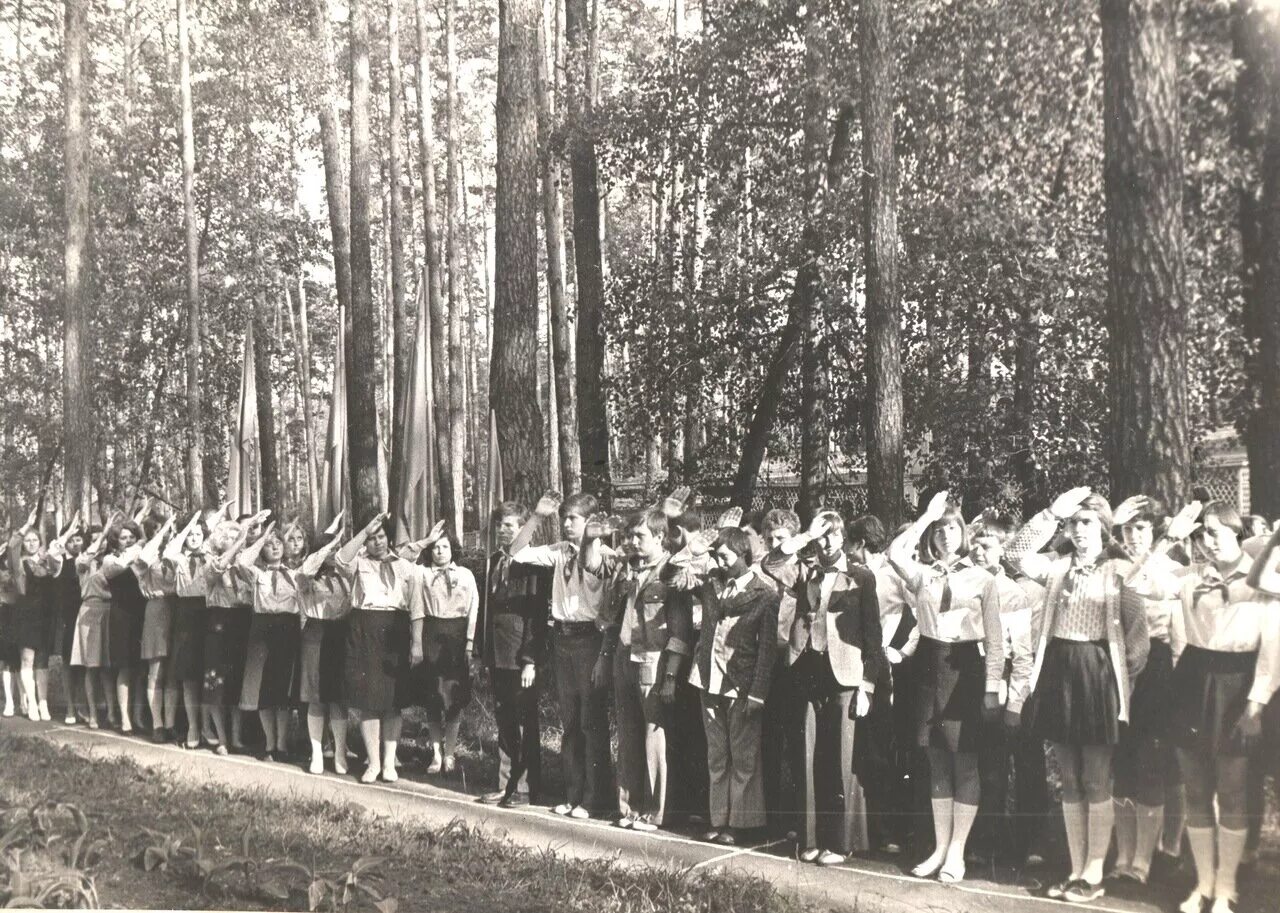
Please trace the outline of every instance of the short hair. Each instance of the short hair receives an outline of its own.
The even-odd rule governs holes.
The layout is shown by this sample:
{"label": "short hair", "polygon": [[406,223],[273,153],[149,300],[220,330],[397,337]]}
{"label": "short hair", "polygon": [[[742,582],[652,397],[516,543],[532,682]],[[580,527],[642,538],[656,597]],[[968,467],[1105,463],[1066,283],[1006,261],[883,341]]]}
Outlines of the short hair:
{"label": "short hair", "polygon": [[648,509],[635,512],[629,516],[625,529],[627,533],[640,528],[646,528],[655,537],[666,543],[668,531],[668,518],[660,509]]}
{"label": "short hair", "polygon": [[865,549],[871,552],[876,553],[883,551],[887,541],[887,535],[882,520],[873,514],[864,514],[857,517],[849,524],[846,535],[849,540],[862,542]]}
{"label": "short hair", "polygon": [[766,536],[775,529],[784,528],[790,531],[793,535],[798,533],[800,529],[800,521],[798,515],[793,511],[781,508],[776,508],[768,511],[763,518],[761,532]]}
{"label": "short hair", "polygon": [[961,531],[961,541],[956,553],[962,557],[967,556],[970,548],[969,530],[960,508],[954,505],[948,505],[942,516],[927,527],[919,547],[921,557],[927,562],[937,561],[940,557],[935,550],[934,543],[935,533],[949,524],[957,524]]}
{"label": "short hair", "polygon": [[1163,501],[1157,498],[1148,497],[1143,508],[1136,512],[1131,522],[1149,522],[1158,533],[1169,517]]}
{"label": "short hair", "polygon": [[1211,519],[1215,519],[1222,525],[1233,531],[1239,539],[1243,532],[1243,521],[1237,508],[1228,502],[1220,500],[1212,500],[1205,505],[1200,515],[1199,522],[1203,526]]}
{"label": "short hair", "polygon": [[141,541],[143,538],[142,530],[135,521],[129,520],[112,527],[107,534],[107,544],[109,549],[113,551],[119,548],[119,539],[121,531],[128,530],[134,535],[136,541]]}
{"label": "short hair", "polygon": [[970,532],[972,538],[989,536],[996,539],[1001,546],[1006,545],[1014,536],[1017,529],[1017,524],[1012,515],[1006,512],[991,509],[984,512],[974,524]]}
{"label": "short hair", "polygon": [[686,511],[673,519],[672,523],[687,532],[695,532],[701,530],[704,525],[701,516],[697,512],[691,511]]}
{"label": "short hair", "polygon": [[815,519],[820,518],[826,520],[830,526],[832,531],[838,533],[843,536],[845,535],[845,522],[843,516],[839,511],[828,508],[824,508],[817,511],[815,515]]}
{"label": "short hair", "polygon": [[1110,540],[1113,526],[1113,513],[1109,501],[1101,494],[1093,492],[1083,499],[1077,511],[1090,510],[1098,514],[1103,530],[1104,542]]}
{"label": "short hair", "polygon": [[589,518],[599,510],[599,503],[597,498],[590,493],[580,492],[571,495],[562,502],[560,509],[560,517],[564,517],[571,512],[575,513],[585,518]]}
{"label": "short hair", "polygon": [[515,501],[503,501],[492,510],[491,520],[494,525],[498,525],[508,517],[516,517],[522,524],[528,521],[529,512],[523,503]]}
{"label": "short hair", "polygon": [[720,530],[716,541],[716,547],[723,546],[731,550],[749,565],[754,561],[754,557],[751,535],[741,528],[727,527]]}
{"label": "short hair", "polygon": [[[452,531],[445,531],[440,538],[449,542],[451,549],[451,561],[458,564],[462,555],[462,548],[459,541]],[[417,563],[429,567],[433,565],[431,553],[439,539],[428,547],[422,549],[417,558]]]}

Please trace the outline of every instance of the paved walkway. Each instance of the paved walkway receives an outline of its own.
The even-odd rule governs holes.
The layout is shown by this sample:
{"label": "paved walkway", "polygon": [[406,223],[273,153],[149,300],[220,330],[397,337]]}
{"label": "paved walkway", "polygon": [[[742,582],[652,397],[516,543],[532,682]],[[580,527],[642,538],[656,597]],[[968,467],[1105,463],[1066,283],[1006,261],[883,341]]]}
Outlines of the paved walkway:
{"label": "paved walkway", "polygon": [[[904,913],[908,910],[989,912],[1067,910],[1063,903],[1029,895],[1025,889],[971,878],[958,887],[911,878],[889,863],[860,858],[835,868],[820,868],[795,862],[792,842],[728,850],[672,833],[637,834],[599,821],[573,821],[555,816],[544,808],[503,810],[477,804],[473,797],[420,782],[362,785],[353,777],[310,774],[299,767],[238,756],[220,757],[205,751],[192,752],[115,733],[16,719],[4,720],[4,730],[15,735],[44,738],[91,756],[125,756],[148,768],[162,768],[196,786],[211,780],[246,789],[260,789],[283,798],[298,797],[356,804],[375,814],[415,818],[427,826],[440,827],[457,818],[534,849],[549,849],[574,858],[611,858],[697,869],[714,867],[768,878],[780,891],[793,893],[816,908],[865,913]],[[1107,913],[1152,913],[1160,908],[1154,904],[1109,897],[1085,909]]]}

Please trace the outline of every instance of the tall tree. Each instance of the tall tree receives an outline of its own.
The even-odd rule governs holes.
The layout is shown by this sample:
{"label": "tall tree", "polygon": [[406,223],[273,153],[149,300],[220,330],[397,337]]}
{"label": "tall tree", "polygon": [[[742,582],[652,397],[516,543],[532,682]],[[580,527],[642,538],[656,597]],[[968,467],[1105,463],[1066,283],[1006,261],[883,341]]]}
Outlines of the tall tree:
{"label": "tall tree", "polygon": [[1110,493],[1113,500],[1141,492],[1171,504],[1180,503],[1186,496],[1190,465],[1184,242],[1182,220],[1182,157],[1179,114],[1177,0],[1101,0],[1104,86],[1104,182],[1106,209],[1110,367]]}
{"label": "tall tree", "polygon": [[271,312],[266,291],[259,291],[253,316],[255,327],[253,335],[256,400],[259,439],[258,443],[261,507],[268,507],[280,513],[284,506],[281,499],[280,478],[271,374],[271,366],[273,359],[273,340],[280,337],[270,323]]}
{"label": "tall tree", "polygon": [[897,264],[897,163],[894,145],[894,31],[889,0],[861,0],[859,24],[863,153],[862,214],[866,269],[865,287],[867,404],[867,482],[868,510],[881,518],[890,530],[897,527],[902,515],[904,463],[903,448],[903,402],[900,334],[901,318]]}
{"label": "tall tree", "polygon": [[467,433],[465,402],[467,370],[463,339],[465,279],[462,274],[459,239],[460,221],[460,176],[459,172],[460,140],[459,120],[461,113],[457,91],[456,0],[445,0],[446,25],[447,193],[447,267],[449,298],[448,342],[449,364],[449,429],[450,453],[448,483],[451,492],[452,512],[450,516],[459,535],[463,531],[464,473]]}
{"label": "tall tree", "polygon": [[[796,281],[796,292],[801,324],[801,381],[800,408],[801,441],[798,513],[805,524],[823,503],[826,489],[829,430],[826,417],[827,371],[824,352],[825,344],[826,308],[820,260],[824,254],[824,234],[822,222],[827,209],[824,204],[809,218],[802,236],[803,262]],[[808,6],[805,28],[805,87],[802,95],[804,142],[808,151],[806,163],[809,173],[805,179],[812,197],[820,199],[824,196],[825,171],[823,157],[828,145],[827,103],[825,93],[827,48],[823,33],[825,27],[820,4],[814,3]]]}
{"label": "tall tree", "polygon": [[370,240],[370,101],[369,26],[367,0],[350,0],[350,106],[351,322],[353,330],[347,344],[348,382],[348,433],[353,512],[356,525],[363,524],[381,509],[376,402],[379,381],[377,328],[378,324],[372,289],[372,264]]}
{"label": "tall tree", "polygon": [[319,46],[324,76],[324,95],[318,110],[327,202],[333,255],[336,291],[341,313],[347,315],[346,339],[350,342],[351,286],[350,202],[341,135],[341,118],[338,94],[338,77],[332,33],[330,0],[312,0],[312,34]]}
{"label": "tall tree", "polygon": [[[388,95],[389,99],[387,133],[390,225],[389,232],[393,351],[391,416],[402,416],[407,387],[415,324],[406,312],[405,269],[402,144],[404,132],[403,121],[402,66],[400,56],[398,0],[387,0]],[[399,477],[404,461],[404,438],[402,421],[391,421],[391,457],[389,471],[389,492],[399,492]]]}
{"label": "tall tree", "polygon": [[91,129],[89,106],[88,0],[65,0],[63,85],[64,105],[65,230],[64,247],[63,433],[64,473],[63,512],[66,517],[78,509],[88,518],[91,495],[90,475],[93,455],[93,427],[89,382],[93,348],[89,327],[93,285],[91,239]]}
{"label": "tall tree", "polygon": [[[581,454],[579,448],[573,341],[573,326],[565,286],[565,248],[561,161],[553,146],[553,138],[556,127],[553,86],[549,75],[548,54],[551,43],[548,36],[548,21],[544,10],[540,18],[538,58],[539,94],[538,124],[541,170],[543,220],[547,262],[547,274],[552,361],[553,401],[557,435],[561,485],[564,491],[571,492],[581,489]],[[554,17],[559,0],[551,0],[551,12]]]}
{"label": "tall tree", "polygon": [[[433,423],[437,464],[436,480],[450,479],[448,470],[450,425],[447,420],[448,384],[447,310],[443,290],[442,267],[436,204],[436,184],[434,164],[434,124],[432,90],[432,71],[430,63],[426,0],[415,0],[415,16],[417,43],[417,57],[419,140],[423,194],[423,231],[426,259],[427,302],[429,321]],[[452,485],[437,484],[442,516],[454,516]]]}
{"label": "tall tree", "polygon": [[1244,333],[1251,349],[1246,365],[1249,399],[1243,425],[1250,470],[1250,510],[1265,516],[1280,516],[1280,11],[1252,0],[1244,0],[1236,5],[1233,24],[1233,49],[1241,64],[1236,85],[1234,139],[1247,167],[1239,194]]}
{"label": "tall tree", "polygon": [[593,19],[588,0],[565,0],[566,87],[570,132],[569,139],[577,302],[575,347],[579,442],[583,489],[609,496],[610,475],[607,400],[604,378],[605,333],[603,320],[604,289],[598,166],[593,119],[595,104],[595,69]]}
{"label": "tall tree", "polygon": [[203,467],[203,413],[201,371],[202,350],[199,251],[199,226],[197,218],[194,185],[195,159],[187,0],[177,0],[179,71],[182,140],[184,225],[186,249],[187,359],[186,379],[187,431],[187,482],[190,500],[194,504],[202,503],[205,495]]}
{"label": "tall tree", "polygon": [[320,470],[317,459],[320,455],[316,446],[312,417],[310,337],[306,293],[301,275],[298,281],[298,314],[295,320],[287,284],[283,284],[284,305],[287,310],[291,335],[294,339],[299,389],[301,404],[299,411],[303,429],[305,471],[313,526],[318,523],[320,508]]}
{"label": "tall tree", "polygon": [[490,379],[491,400],[495,409],[507,496],[533,503],[546,483],[546,462],[542,440],[542,416],[537,397],[538,295],[537,264],[537,66],[539,14],[538,0],[500,0],[496,119],[495,301]]}

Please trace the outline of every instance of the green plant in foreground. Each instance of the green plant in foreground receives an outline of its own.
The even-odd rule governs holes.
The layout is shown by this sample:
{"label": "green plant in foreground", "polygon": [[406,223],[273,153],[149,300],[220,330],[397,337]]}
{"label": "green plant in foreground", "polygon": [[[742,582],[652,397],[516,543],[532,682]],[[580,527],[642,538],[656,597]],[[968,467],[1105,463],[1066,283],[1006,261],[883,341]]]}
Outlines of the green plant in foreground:
{"label": "green plant in foreground", "polygon": [[[3,854],[5,883],[0,892],[0,900],[6,908],[70,908],[95,909],[99,907],[99,900],[93,880],[84,870],[100,854],[107,838],[89,841],[90,828],[87,816],[74,804],[45,801],[30,806],[24,814],[17,810],[7,810],[5,831],[0,837],[0,850]],[[62,826],[64,818],[71,820],[71,830]]]}

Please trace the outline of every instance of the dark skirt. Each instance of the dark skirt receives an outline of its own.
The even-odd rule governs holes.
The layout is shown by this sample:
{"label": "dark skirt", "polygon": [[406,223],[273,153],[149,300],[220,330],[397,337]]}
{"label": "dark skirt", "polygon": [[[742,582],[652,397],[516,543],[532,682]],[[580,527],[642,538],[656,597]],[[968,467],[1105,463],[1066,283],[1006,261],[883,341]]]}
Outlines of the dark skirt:
{"label": "dark skirt", "polygon": [[1229,653],[1188,646],[1181,655],[1172,676],[1170,737],[1173,744],[1182,749],[1217,756],[1242,757],[1248,753],[1244,744],[1235,734],[1235,728],[1246,708],[1255,673],[1257,652]]}
{"label": "dark skirt", "polygon": [[302,631],[300,673],[300,700],[305,703],[341,704],[345,702],[344,690],[345,660],[347,640],[349,635],[347,618],[332,620],[308,618]]}
{"label": "dark skirt", "polygon": [[173,607],[177,596],[167,595],[161,597],[148,599],[145,609],[141,638],[140,657],[143,661],[165,659],[170,655],[172,648]]}
{"label": "dark skirt", "polygon": [[425,617],[423,632],[424,662],[412,671],[412,703],[424,706],[431,720],[454,721],[471,700],[472,694],[471,676],[466,650],[467,618],[441,618]]}
{"label": "dark skirt", "polygon": [[121,601],[113,598],[107,620],[108,646],[108,659],[110,667],[117,669],[126,668],[139,664],[141,657],[141,640],[145,609],[145,605],[136,604],[132,601]]}
{"label": "dark skirt", "polygon": [[1146,664],[1134,683],[1129,710],[1129,722],[1121,741],[1134,740],[1139,743],[1160,742],[1168,737],[1173,703],[1170,699],[1170,690],[1173,672],[1172,652],[1169,642],[1154,637],[1150,642],[1150,648]]}
{"label": "dark skirt", "polygon": [[204,666],[203,699],[206,704],[233,706],[238,703],[240,686],[243,677],[248,625],[252,619],[252,609],[248,607],[236,607],[232,608],[209,606],[205,612],[206,622],[203,649]]}
{"label": "dark skirt", "polygon": [[932,747],[955,752],[976,752],[981,742],[983,701],[985,689],[985,663],[977,642],[947,643],[921,636],[916,657],[917,662],[915,695],[916,745],[923,748]]}
{"label": "dark skirt", "polygon": [[406,705],[409,689],[409,615],[403,611],[379,611],[356,609],[348,617],[349,621],[343,678],[346,703],[350,708],[368,713],[387,714],[397,711]]}
{"label": "dark skirt", "polygon": [[44,600],[34,597],[21,597],[13,609],[13,624],[15,632],[16,647],[20,655],[22,650],[32,650],[35,655],[35,668],[46,669],[50,654],[56,652],[59,646],[57,638],[57,626],[58,616],[50,610]]}
{"label": "dark skirt", "polygon": [[175,602],[172,615],[172,637],[170,659],[172,673],[176,680],[184,682],[202,682],[204,675],[204,645],[206,618],[205,598],[200,596],[188,597],[178,596]]}
{"label": "dark skirt", "polygon": [[274,614],[254,613],[252,617],[240,695],[240,709],[248,711],[286,707],[293,702],[298,665],[300,634],[300,620],[297,614]]}
{"label": "dark skirt", "polygon": [[1050,640],[1043,658],[1037,683],[1024,708],[1023,718],[1030,734],[1045,741],[1078,746],[1115,746],[1120,739],[1119,696],[1106,641],[1072,641],[1054,638]]}
{"label": "dark skirt", "polygon": [[20,651],[15,624],[15,610],[13,605],[9,603],[0,603],[0,662],[10,666],[16,667],[20,659]]}

